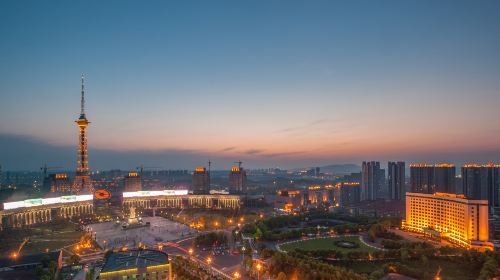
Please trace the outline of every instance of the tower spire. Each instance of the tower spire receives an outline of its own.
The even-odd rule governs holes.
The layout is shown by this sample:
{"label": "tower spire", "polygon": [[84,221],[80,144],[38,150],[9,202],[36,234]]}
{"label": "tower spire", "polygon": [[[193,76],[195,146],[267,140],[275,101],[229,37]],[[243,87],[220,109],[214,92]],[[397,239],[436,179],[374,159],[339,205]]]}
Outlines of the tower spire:
{"label": "tower spire", "polygon": [[81,78],[81,117],[85,118],[85,101],[84,84],[84,76],[82,73]]}

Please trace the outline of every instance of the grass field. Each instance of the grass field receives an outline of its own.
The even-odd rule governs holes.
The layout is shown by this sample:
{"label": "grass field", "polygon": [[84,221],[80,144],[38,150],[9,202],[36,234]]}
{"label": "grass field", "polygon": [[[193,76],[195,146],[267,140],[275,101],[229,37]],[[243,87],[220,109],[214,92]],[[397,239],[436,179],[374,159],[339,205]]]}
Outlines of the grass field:
{"label": "grass field", "polygon": [[[280,245],[280,248],[285,251],[291,251],[297,248],[310,251],[317,250],[335,250],[347,253],[348,252],[359,251],[368,252],[372,252],[376,250],[376,249],[367,246],[360,242],[357,236],[343,236],[339,237],[325,238],[305,240],[286,244]],[[353,249],[340,247],[335,244],[335,242],[340,240],[345,240],[353,243],[358,244],[358,247]]]}

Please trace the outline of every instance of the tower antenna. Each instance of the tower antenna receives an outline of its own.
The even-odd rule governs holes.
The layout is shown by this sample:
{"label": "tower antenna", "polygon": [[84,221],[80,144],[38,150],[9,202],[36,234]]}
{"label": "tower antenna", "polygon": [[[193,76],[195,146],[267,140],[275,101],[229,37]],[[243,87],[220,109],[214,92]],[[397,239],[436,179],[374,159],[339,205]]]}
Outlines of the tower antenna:
{"label": "tower antenna", "polygon": [[81,116],[85,116],[85,103],[84,82],[84,76],[82,73],[81,78]]}

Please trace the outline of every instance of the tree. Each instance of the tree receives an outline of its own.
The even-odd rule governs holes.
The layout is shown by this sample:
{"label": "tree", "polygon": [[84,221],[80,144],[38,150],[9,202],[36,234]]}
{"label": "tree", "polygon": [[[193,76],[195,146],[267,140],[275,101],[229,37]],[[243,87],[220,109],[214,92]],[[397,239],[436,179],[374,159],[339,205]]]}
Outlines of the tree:
{"label": "tree", "polygon": [[285,273],[284,272],[280,272],[277,277],[276,280],[287,280],[287,277]]}
{"label": "tree", "polygon": [[78,265],[80,263],[80,259],[81,260],[79,256],[75,254],[71,255],[66,261],[68,265]]}

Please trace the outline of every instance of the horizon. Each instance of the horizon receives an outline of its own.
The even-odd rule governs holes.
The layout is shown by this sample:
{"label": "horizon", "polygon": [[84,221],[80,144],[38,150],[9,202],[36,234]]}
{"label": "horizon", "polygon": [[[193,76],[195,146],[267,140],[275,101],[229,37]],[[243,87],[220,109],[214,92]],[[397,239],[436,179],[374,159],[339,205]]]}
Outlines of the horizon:
{"label": "horizon", "polygon": [[261,1],[249,3],[235,3],[230,1],[175,3],[150,2],[147,6],[130,2],[105,2],[91,1],[87,3],[0,3],[0,31],[5,43],[0,45],[3,60],[0,69],[0,160],[3,170],[37,170],[44,164],[74,169],[76,160],[77,128],[73,121],[79,116],[80,73],[85,73],[87,117],[91,123],[88,129],[90,170],[132,169],[141,164],[190,170],[211,160],[225,170],[239,159],[247,169],[278,167],[288,169],[349,163],[360,165],[362,161],[393,161],[466,164],[500,162],[500,127],[494,123],[500,118],[500,79],[500,19],[495,13],[500,7],[498,2],[469,3],[465,1],[401,3],[363,1],[345,4],[322,1],[313,3]]}

